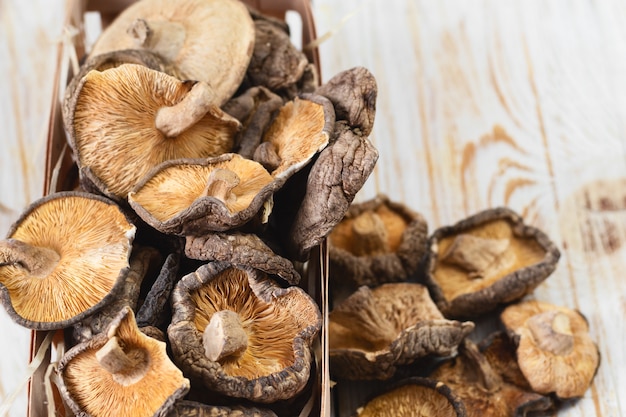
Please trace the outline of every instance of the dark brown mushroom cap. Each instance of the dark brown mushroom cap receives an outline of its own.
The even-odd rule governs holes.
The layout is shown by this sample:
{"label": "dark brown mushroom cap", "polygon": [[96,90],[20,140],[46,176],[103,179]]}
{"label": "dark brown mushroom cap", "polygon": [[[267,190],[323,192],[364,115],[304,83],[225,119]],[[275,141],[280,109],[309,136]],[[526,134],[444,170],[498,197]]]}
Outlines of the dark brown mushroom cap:
{"label": "dark brown mushroom cap", "polygon": [[72,99],[66,103],[64,118],[69,142],[74,152],[81,178],[88,189],[96,190],[113,199],[120,200],[126,198],[129,191],[155,166],[167,160],[183,158],[203,158],[220,155],[231,151],[234,136],[240,126],[239,122],[211,103],[211,94],[204,83],[183,82],[164,73],[136,64],[124,64],[101,72],[96,70],[89,71],[78,83]]}
{"label": "dark brown mushroom cap", "polygon": [[507,306],[501,314],[501,319],[507,329],[517,340],[517,359],[519,367],[535,392],[546,394],[555,393],[558,398],[572,398],[581,397],[589,387],[598,369],[600,357],[597,345],[591,338],[587,321],[578,311],[540,301],[530,300]]}
{"label": "dark brown mushroom cap", "polygon": [[525,416],[533,412],[542,412],[550,409],[552,405],[550,398],[522,388],[504,381],[483,355],[479,351],[476,345],[467,338],[460,344],[458,356],[443,362],[429,377],[441,381],[450,387],[460,400],[464,403],[468,417],[491,417],[514,416]]}
{"label": "dark brown mushroom cap", "polygon": [[216,104],[220,106],[229,99],[241,83],[250,61],[255,41],[255,33],[254,24],[247,8],[238,0],[143,0],[134,3],[123,10],[118,16],[103,32],[96,41],[90,54],[92,56],[120,49],[143,49],[152,51],[175,68],[180,79],[197,80],[209,83],[215,92]]}
{"label": "dark brown mushroom cap", "polygon": [[399,282],[414,278],[418,273],[420,262],[427,251],[428,229],[427,223],[423,216],[401,203],[391,201],[386,195],[380,194],[374,198],[358,204],[352,204],[341,221],[337,224],[329,235],[329,259],[334,279],[347,281],[355,285],[364,285],[373,286],[388,282]]}
{"label": "dark brown mushroom cap", "polygon": [[231,153],[207,159],[182,159],[167,161],[153,168],[131,191],[128,196],[128,202],[138,215],[151,226],[163,233],[185,236],[201,236],[211,232],[229,230],[243,225],[258,214],[262,217],[268,216],[271,209],[272,195],[281,185],[280,181],[275,181],[260,164]]}
{"label": "dark brown mushroom cap", "polygon": [[337,120],[346,120],[351,129],[358,131],[364,137],[369,136],[373,128],[376,109],[377,91],[377,85],[376,80],[372,73],[367,69],[363,67],[354,67],[334,75],[331,79],[315,90],[315,93],[327,97],[333,104],[335,111]]}
{"label": "dark brown mushroom cap", "polygon": [[210,405],[194,401],[184,400],[178,402],[167,417],[276,417],[276,414],[270,410],[255,407],[233,406],[220,406]]}
{"label": "dark brown mushroom cap", "polygon": [[430,378],[410,377],[396,382],[389,386],[383,388],[371,399],[354,413],[352,417],[411,417],[416,416],[451,417],[466,417],[466,411],[463,403],[448,386],[441,382]]}
{"label": "dark brown mushroom cap", "polygon": [[149,416],[162,417],[167,416],[177,400],[183,398],[190,388],[189,380],[184,377],[182,372],[173,364],[166,352],[166,343],[144,335],[137,326],[131,308],[125,306],[110,323],[107,329],[86,342],[76,345],[66,352],[60,361],[57,370],[59,390],[65,402],[76,415],[85,417],[112,416]]}
{"label": "dark brown mushroom cap", "polygon": [[[172,295],[173,315],[168,334],[175,360],[189,376],[203,383],[207,388],[231,397],[243,398],[262,403],[269,403],[294,397],[304,388],[310,376],[311,362],[311,345],[321,326],[321,314],[317,305],[303,290],[295,286],[281,288],[260,271],[248,267],[234,266],[226,262],[212,262],[185,276],[177,284]],[[212,327],[213,319],[226,311],[238,318],[239,324],[237,330],[243,330],[246,343],[215,361],[208,358],[205,343],[217,343],[230,340],[215,333],[207,333],[207,328]]]}
{"label": "dark brown mushroom cap", "polygon": [[387,379],[394,375],[397,365],[405,365],[428,355],[443,356],[454,354],[460,342],[474,329],[473,322],[461,322],[445,319],[430,298],[426,286],[413,283],[388,283],[372,289],[364,286],[344,300],[331,311],[329,317],[329,334],[330,370],[335,377],[345,379]]}
{"label": "dark brown mushroom cap", "polygon": [[560,252],[546,234],[537,228],[524,224],[522,217],[507,208],[501,207],[482,211],[453,225],[437,229],[429,239],[429,249],[425,259],[426,265],[426,282],[436,303],[446,317],[475,317],[492,310],[499,305],[517,300],[532,291],[553,272],[560,257]]}
{"label": "dark brown mushroom cap", "polygon": [[50,330],[71,326],[114,300],[123,287],[125,278],[129,272],[129,259],[136,229],[114,203],[106,198],[87,193],[67,191],[51,194],[36,201],[28,207],[11,227],[5,241],[0,241],[0,298],[12,319],[22,326],[37,330]]}
{"label": "dark brown mushroom cap", "polygon": [[246,265],[283,279],[292,285],[298,284],[301,277],[291,261],[277,254],[257,235],[234,232],[230,233],[221,233],[217,232],[198,237],[192,236],[186,236],[185,253],[187,258],[206,261],[224,261],[236,265]]}
{"label": "dark brown mushroom cap", "polygon": [[335,128],[336,139],[325,149],[321,153],[313,165],[307,179],[306,191],[293,221],[289,227],[288,246],[293,253],[292,258],[303,260],[307,258],[311,249],[320,244],[337,224],[341,221],[357,193],[362,187],[373,170],[378,158],[378,152],[369,140],[357,134],[348,128],[342,123],[336,123]]}
{"label": "dark brown mushroom cap", "polygon": [[334,130],[335,120],[334,110],[330,101],[324,97],[311,94],[307,94],[289,101],[283,105],[263,136],[261,143],[255,151],[253,159],[264,165],[274,178],[285,180],[306,166],[315,155],[327,146]]}

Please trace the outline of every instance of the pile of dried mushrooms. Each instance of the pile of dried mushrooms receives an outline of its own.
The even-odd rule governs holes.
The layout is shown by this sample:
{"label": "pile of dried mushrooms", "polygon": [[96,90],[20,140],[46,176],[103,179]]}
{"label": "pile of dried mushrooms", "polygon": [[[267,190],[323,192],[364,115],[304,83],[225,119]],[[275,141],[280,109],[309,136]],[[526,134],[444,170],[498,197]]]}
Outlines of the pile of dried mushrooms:
{"label": "pile of dried mushrooms", "polygon": [[[62,116],[76,169],[75,187],[47,195],[26,209],[0,244],[0,299],[14,321],[34,330],[65,330],[68,345],[52,376],[68,413],[89,416],[261,416],[296,415],[315,394],[319,370],[317,342],[323,319],[316,294],[309,294],[305,267],[315,247],[328,240],[332,310],[329,315],[330,371],[339,388],[358,380],[394,381],[356,411],[355,415],[438,415],[512,415],[555,410],[559,400],[583,396],[597,369],[599,357],[581,313],[524,298],[554,271],[560,254],[549,238],[506,208],[488,210],[429,235],[424,217],[383,195],[359,204],[351,204],[376,164],[379,154],[368,138],[374,124],[377,90],[375,78],[365,67],[347,69],[321,85],[315,64],[291,43],[288,25],[235,0],[139,0],[127,8],[106,28],[67,87]],[[482,315],[500,314],[504,331],[476,345],[471,339]]]}

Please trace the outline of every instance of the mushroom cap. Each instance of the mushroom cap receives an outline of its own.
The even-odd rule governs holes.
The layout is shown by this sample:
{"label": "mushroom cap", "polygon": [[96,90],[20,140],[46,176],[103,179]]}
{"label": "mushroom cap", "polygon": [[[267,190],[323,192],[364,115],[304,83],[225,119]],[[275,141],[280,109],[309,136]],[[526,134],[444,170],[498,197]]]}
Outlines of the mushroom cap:
{"label": "mushroom cap", "polygon": [[[216,105],[221,106],[231,97],[241,83],[250,61],[255,41],[255,30],[253,21],[245,5],[238,0],[141,0],[130,5],[106,28],[96,41],[90,54],[91,56],[122,49],[148,49],[157,54],[176,68],[176,73],[180,78],[208,82],[216,93]],[[151,38],[143,45],[127,30],[133,27],[137,19],[142,19],[148,25]]]}
{"label": "mushroom cap", "polygon": [[42,269],[44,273],[29,272],[29,266],[22,260],[2,259],[3,253],[0,247],[0,297],[10,316],[20,325],[37,330],[50,330],[69,326],[81,320],[114,300],[120,290],[129,271],[129,259],[136,229],[114,203],[106,198],[81,192],[69,191],[51,194],[36,201],[27,208],[9,230],[7,242],[18,242],[56,254],[57,259],[46,264],[40,259],[35,259],[37,268]]}
{"label": "mushroom cap", "polygon": [[363,286],[335,307],[329,314],[329,341],[330,369],[335,377],[346,379],[388,379],[394,375],[397,365],[406,365],[428,355],[443,356],[454,354],[462,339],[474,329],[473,322],[461,322],[445,319],[430,298],[426,286],[414,283],[388,283],[372,289]]}
{"label": "mushroom cap", "polygon": [[[301,97],[296,97],[283,105],[263,136],[261,146],[271,146],[279,159],[279,164],[270,168],[271,175],[277,179],[288,178],[301,169],[320,151],[327,146],[334,128],[335,119],[334,110],[330,101],[324,97],[310,94],[306,94]],[[254,159],[264,163],[258,156],[259,148],[257,148]]]}
{"label": "mushroom cap", "polygon": [[[151,226],[164,233],[185,236],[201,236],[211,232],[229,230],[242,225],[249,221],[260,212],[271,208],[271,197],[274,191],[280,187],[280,183],[274,180],[262,166],[254,161],[245,159],[238,155],[229,153],[217,157],[204,159],[183,159],[167,161],[153,168],[131,191],[128,196],[128,202],[138,215]],[[224,198],[219,192],[206,191],[207,185],[220,170],[234,173],[237,178]]]}
{"label": "mushroom cap", "polygon": [[[106,330],[87,341],[76,345],[66,352],[60,361],[57,369],[60,392],[65,402],[76,415],[95,417],[102,416],[151,416],[166,417],[176,401],[184,397],[190,388],[190,382],[172,362],[166,353],[166,343],[145,335],[138,329],[131,307],[124,307],[117,315]],[[129,365],[112,372],[100,355],[107,347],[111,340],[117,341],[118,345],[129,360]]]}
{"label": "mushroom cap", "polygon": [[433,379],[420,377],[410,377],[396,382],[384,388],[354,413],[352,417],[402,417],[425,416],[450,417],[465,417],[467,414],[463,403],[448,386],[441,382]]}
{"label": "mushroom cap", "polygon": [[532,300],[528,300],[506,307],[501,314],[501,319],[507,329],[517,340],[517,358],[520,369],[534,391],[544,394],[555,393],[558,398],[572,398],[581,397],[589,387],[598,369],[600,357],[597,345],[591,338],[587,321],[578,311],[544,302]]}
{"label": "mushroom cap", "polygon": [[384,283],[405,281],[416,276],[419,270],[420,262],[427,251],[428,231],[427,223],[423,216],[401,203],[391,201],[386,195],[380,194],[374,198],[358,204],[352,204],[341,221],[337,224],[329,235],[329,255],[330,267],[336,272],[333,276],[357,285],[365,285],[372,286]]}
{"label": "mushroom cap", "polygon": [[277,417],[273,411],[255,407],[233,406],[216,406],[194,401],[184,400],[176,403],[174,408],[168,417]]}
{"label": "mushroom cap", "polygon": [[[233,266],[227,262],[212,262],[185,276],[177,284],[172,295],[173,315],[168,334],[175,360],[190,377],[199,380],[209,389],[231,397],[243,398],[258,402],[267,403],[293,398],[304,388],[310,376],[311,362],[311,345],[321,326],[321,314],[317,305],[300,287],[281,288],[260,271],[245,266]],[[248,339],[244,350],[214,361],[209,359],[203,346],[203,334],[215,314],[226,311],[237,313]]]}
{"label": "mushroom cap", "polygon": [[136,64],[124,64],[101,72],[96,70],[89,71],[77,84],[74,99],[67,103],[64,116],[70,144],[74,151],[82,180],[90,182],[93,188],[115,200],[124,199],[136,183],[153,167],[167,160],[183,158],[202,158],[219,155],[230,151],[233,145],[233,138],[240,125],[238,121],[213,105],[198,121],[174,137],[168,137],[156,127],[155,122],[160,110],[173,108],[191,94],[195,85],[193,82],[183,82],[164,73]]}
{"label": "mushroom cap", "polygon": [[442,312],[447,317],[475,317],[493,310],[499,305],[517,300],[531,292],[553,272],[560,257],[560,252],[546,234],[537,228],[524,224],[522,217],[506,207],[501,207],[482,211],[453,225],[439,228],[429,238],[428,251],[425,257],[426,269],[425,281],[431,291],[433,298]]}

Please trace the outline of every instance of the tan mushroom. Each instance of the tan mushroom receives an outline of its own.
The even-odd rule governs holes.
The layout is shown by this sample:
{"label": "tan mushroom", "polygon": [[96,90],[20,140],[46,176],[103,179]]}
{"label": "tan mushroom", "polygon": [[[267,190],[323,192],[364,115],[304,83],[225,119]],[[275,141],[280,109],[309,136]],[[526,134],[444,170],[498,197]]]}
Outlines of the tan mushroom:
{"label": "tan mushroom", "polygon": [[321,326],[321,314],[317,305],[301,288],[293,286],[281,288],[262,272],[245,266],[234,266],[227,262],[212,262],[183,277],[176,286],[172,295],[173,317],[167,332],[175,359],[188,375],[204,384],[206,388],[231,397],[243,398],[262,403],[269,403],[293,398],[304,389],[310,376],[312,354],[311,345]]}
{"label": "tan mushroom", "polygon": [[159,231],[169,234],[201,236],[209,232],[227,230],[241,226],[257,215],[266,218],[271,210],[272,194],[280,184],[274,180],[260,164],[235,154],[224,154],[218,157],[205,159],[184,159],[167,161],[155,167],[130,191],[128,198],[129,204],[143,220]]}
{"label": "tan mushroom", "polygon": [[560,252],[546,234],[537,228],[525,224],[522,218],[510,209],[501,207],[482,211],[455,224],[437,229],[429,239],[429,249],[426,255],[426,281],[438,306],[446,317],[476,317],[494,309],[499,305],[517,300],[532,291],[553,272],[560,257]]}
{"label": "tan mushroom", "polygon": [[166,417],[177,400],[182,398],[189,391],[190,383],[168,357],[165,343],[151,338],[143,334],[137,327],[131,307],[124,307],[110,323],[106,330],[83,343],[76,345],[66,352],[59,363],[57,370],[60,392],[65,402],[76,415],[95,417],[125,416]]}
{"label": "tan mushroom", "polygon": [[202,81],[209,84],[214,97],[213,104],[220,106],[228,100],[240,85],[249,64],[255,42],[255,31],[254,24],[248,10],[241,1],[234,0],[141,0],[130,5],[107,27],[94,44],[90,57],[115,50],[126,49],[144,49],[152,51],[175,68],[176,75],[181,79]]}
{"label": "tan mushroom", "polygon": [[426,286],[413,283],[387,283],[373,289],[364,286],[334,307],[329,316],[330,369],[335,378],[348,379],[388,379],[393,376],[399,366],[409,364],[428,355],[445,356],[454,354],[459,343],[474,329],[473,322],[462,322],[445,319],[430,298]]}
{"label": "tan mushroom", "polygon": [[2,302],[12,318],[18,323],[26,327],[39,330],[57,329],[69,326],[81,320],[113,300],[123,287],[125,278],[129,272],[129,259],[136,229],[112,201],[95,195],[78,192],[59,192],[37,200],[25,210],[9,231],[7,240],[0,241],[0,294]]}
{"label": "tan mushroom", "polygon": [[516,350],[519,367],[535,392],[546,394],[555,393],[560,399],[581,397],[589,387],[596,373],[600,360],[598,348],[591,338],[587,321],[580,313],[574,310],[544,302],[530,300],[508,306],[501,314],[502,321],[517,342]]}
{"label": "tan mushroom", "polygon": [[411,417],[415,416],[434,417],[466,417],[465,407],[463,403],[448,386],[441,382],[433,379],[418,377],[412,377],[401,380],[379,390],[377,394],[364,405],[358,408],[352,417]]}
{"label": "tan mushroom", "polygon": [[225,113],[214,104],[213,94],[205,82],[182,82],[164,73],[136,64],[124,64],[101,72],[96,70],[90,71],[79,81],[73,99],[66,104],[64,118],[69,137],[69,141],[74,151],[82,180],[95,189],[113,199],[125,199],[132,188],[151,168],[167,160],[182,158],[202,158],[219,155],[231,151],[234,136],[240,125],[238,121]]}

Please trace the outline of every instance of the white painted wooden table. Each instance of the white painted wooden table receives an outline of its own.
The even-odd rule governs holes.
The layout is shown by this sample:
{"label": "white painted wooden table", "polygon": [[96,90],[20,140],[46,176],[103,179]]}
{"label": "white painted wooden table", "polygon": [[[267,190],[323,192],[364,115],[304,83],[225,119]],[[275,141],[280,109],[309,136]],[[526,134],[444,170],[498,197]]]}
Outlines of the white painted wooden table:
{"label": "white painted wooden table", "polygon": [[[582,399],[568,405],[558,416],[620,416],[626,412],[626,279],[626,111],[626,3],[618,0],[493,0],[489,1],[439,0],[340,1],[313,0],[318,36],[331,35],[320,46],[323,80],[351,66],[363,65],[373,71],[379,85],[378,108],[372,140],[381,153],[376,170],[356,199],[362,201],[382,192],[424,214],[431,230],[455,222],[485,208],[506,205],[524,216],[527,222],[546,231],[563,252],[557,270],[535,292],[535,298],[579,309],[589,319],[592,335],[600,347],[602,362],[593,384]],[[0,161],[0,234],[5,235],[9,226],[29,202],[40,196],[43,189],[44,147],[57,44],[62,39],[63,0],[0,1],[0,126],[2,130]],[[26,375],[29,332],[15,325],[1,310],[0,398],[6,398]],[[25,415],[25,394],[22,390],[8,416]]]}

